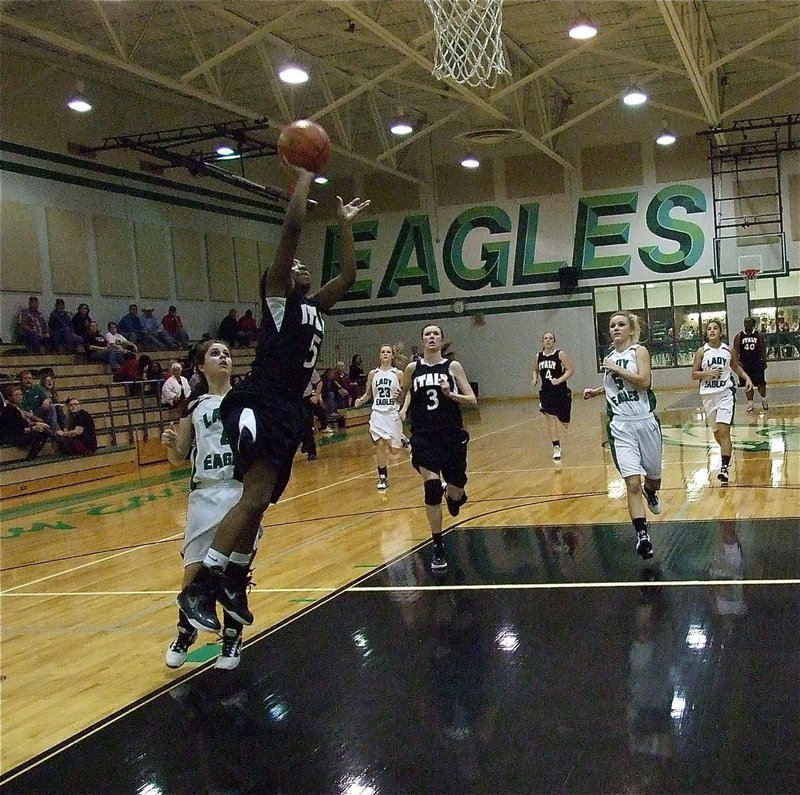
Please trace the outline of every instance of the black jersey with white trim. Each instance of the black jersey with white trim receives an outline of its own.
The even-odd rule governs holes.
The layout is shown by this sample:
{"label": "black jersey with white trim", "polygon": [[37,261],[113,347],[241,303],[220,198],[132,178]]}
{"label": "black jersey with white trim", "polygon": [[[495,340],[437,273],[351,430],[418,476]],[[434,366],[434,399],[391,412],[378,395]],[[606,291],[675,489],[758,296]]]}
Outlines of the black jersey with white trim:
{"label": "black jersey with white trim", "polygon": [[463,427],[461,409],[457,402],[446,396],[441,389],[441,382],[446,379],[449,383],[450,389],[454,394],[458,392],[455,380],[449,371],[450,360],[445,359],[434,365],[429,365],[423,359],[416,362],[411,385],[411,398],[409,409],[412,428],[414,433],[440,430],[459,429]]}

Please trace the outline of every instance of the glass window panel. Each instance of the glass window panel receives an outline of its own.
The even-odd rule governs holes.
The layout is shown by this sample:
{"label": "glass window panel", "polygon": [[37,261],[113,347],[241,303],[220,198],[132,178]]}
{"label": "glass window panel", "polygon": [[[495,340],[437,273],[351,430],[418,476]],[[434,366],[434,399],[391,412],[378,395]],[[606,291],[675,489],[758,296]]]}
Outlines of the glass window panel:
{"label": "glass window panel", "polygon": [[767,350],[767,356],[768,360],[774,360],[778,357],[779,349],[776,331],[776,307],[772,301],[767,301],[755,306],[751,305],[751,315],[755,322],[755,328],[759,330],[764,337]]}
{"label": "glass window panel", "polygon": [[696,306],[698,302],[697,297],[697,284],[696,280],[684,280],[671,283],[672,284],[674,306]]}
{"label": "glass window panel", "polygon": [[647,314],[648,318],[648,333],[647,344],[651,354],[652,365],[655,369],[675,366],[676,348],[675,332],[673,324],[673,307],[669,307],[649,309]]}
{"label": "glass window panel", "polygon": [[604,357],[610,345],[609,322],[614,310],[596,314],[597,352],[598,366]]}
{"label": "glass window panel", "polygon": [[759,277],[751,287],[750,296],[750,301],[759,300],[768,300],[772,301],[774,298],[775,280],[769,277]]}
{"label": "glass window panel", "polygon": [[699,284],[700,290],[700,303],[703,305],[724,303],[724,284],[721,282],[715,283],[710,279],[701,279]]}
{"label": "glass window panel", "polygon": [[602,287],[594,289],[595,307],[597,312],[607,312],[619,309],[617,287]]}
{"label": "glass window panel", "polygon": [[790,272],[788,276],[774,278],[778,297],[793,297],[800,296],[800,270]]}
{"label": "glass window panel", "polygon": [[791,302],[778,301],[776,316],[777,335],[776,344],[778,358],[800,358],[800,301],[796,300]]}
{"label": "glass window panel", "polygon": [[641,284],[633,285],[620,285],[620,292],[621,308],[630,310],[643,309],[645,305],[644,302],[644,286]]}
{"label": "glass window panel", "polygon": [[671,307],[671,303],[670,286],[668,282],[659,282],[655,283],[650,283],[646,285],[646,296],[648,308],[652,308]]}

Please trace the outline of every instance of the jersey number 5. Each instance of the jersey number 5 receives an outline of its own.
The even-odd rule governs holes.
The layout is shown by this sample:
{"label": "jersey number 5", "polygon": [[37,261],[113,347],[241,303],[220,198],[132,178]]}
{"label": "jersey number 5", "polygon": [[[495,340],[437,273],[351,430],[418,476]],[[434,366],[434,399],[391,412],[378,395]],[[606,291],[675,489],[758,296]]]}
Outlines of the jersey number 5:
{"label": "jersey number 5", "polygon": [[304,366],[307,370],[313,368],[316,362],[322,340],[322,338],[319,334],[315,333],[312,339],[307,356],[304,362]]}

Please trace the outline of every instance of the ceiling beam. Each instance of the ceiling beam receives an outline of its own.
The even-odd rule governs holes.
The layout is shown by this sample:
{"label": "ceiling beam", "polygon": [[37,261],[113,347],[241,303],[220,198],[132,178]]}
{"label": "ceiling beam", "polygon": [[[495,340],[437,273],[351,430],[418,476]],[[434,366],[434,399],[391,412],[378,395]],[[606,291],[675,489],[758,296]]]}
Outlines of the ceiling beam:
{"label": "ceiling beam", "polygon": [[711,71],[716,70],[724,64],[742,56],[794,27],[800,24],[800,14],[769,32],[757,38],[737,49],[717,59],[706,65],[706,70]]}
{"label": "ceiling beam", "polygon": [[791,82],[800,78],[800,71],[797,71],[792,74],[775,83],[769,87],[753,95],[739,104],[728,109],[722,114],[721,118],[724,119],[731,117],[740,111],[772,93],[780,89]]}
{"label": "ceiling beam", "polygon": [[124,60],[128,61],[128,56],[122,43],[112,26],[105,11],[104,4],[98,0],[93,0],[93,5],[96,12],[107,35],[119,57]]}
{"label": "ceiling beam", "polygon": [[[183,27],[196,61],[203,64],[205,58],[185,9],[183,5],[178,4],[176,8],[180,21]],[[222,96],[220,89],[215,76],[212,72],[206,70],[203,75],[207,88],[213,93],[218,96]]]}

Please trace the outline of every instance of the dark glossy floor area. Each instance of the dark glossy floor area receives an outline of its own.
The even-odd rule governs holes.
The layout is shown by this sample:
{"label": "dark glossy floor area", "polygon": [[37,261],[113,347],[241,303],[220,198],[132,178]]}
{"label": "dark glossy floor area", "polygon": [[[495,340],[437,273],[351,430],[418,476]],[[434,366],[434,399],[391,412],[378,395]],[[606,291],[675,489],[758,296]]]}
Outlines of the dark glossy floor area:
{"label": "dark glossy floor area", "polygon": [[189,670],[175,685],[49,756],[8,775],[5,791],[32,793],[339,793],[346,795],[413,793],[794,793],[800,780],[800,536],[798,519],[660,523],[653,528],[657,556],[646,565],[634,555],[631,530],[615,525],[571,527],[458,528],[446,536],[450,570],[435,580],[428,572],[428,545],[308,609],[300,618],[249,642],[237,671]]}

